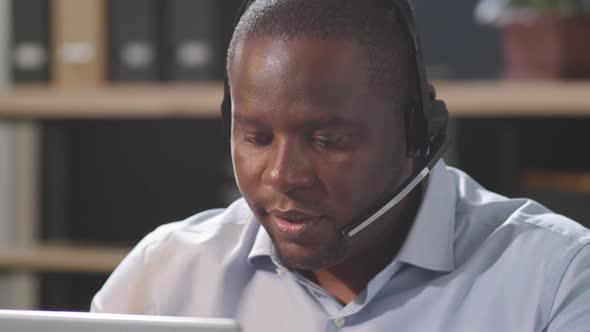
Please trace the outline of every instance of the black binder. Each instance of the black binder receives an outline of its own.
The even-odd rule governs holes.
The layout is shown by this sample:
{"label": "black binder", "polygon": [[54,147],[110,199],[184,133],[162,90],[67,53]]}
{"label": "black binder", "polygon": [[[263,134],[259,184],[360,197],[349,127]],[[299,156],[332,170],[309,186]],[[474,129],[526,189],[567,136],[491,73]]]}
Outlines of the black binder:
{"label": "black binder", "polygon": [[165,0],[163,9],[164,35],[164,51],[166,60],[164,65],[165,79],[170,80],[191,81],[218,80],[223,77],[223,68],[225,61],[225,52],[223,48],[223,34],[220,30],[222,26],[220,15],[220,0]]}
{"label": "black binder", "polygon": [[50,54],[49,49],[50,27],[49,0],[12,0],[12,53],[11,51],[12,76],[15,83],[40,82],[44,82],[50,80]]}
{"label": "black binder", "polygon": [[53,240],[66,239],[85,242],[109,244],[130,245],[134,244],[160,224],[183,219],[195,213],[212,208],[227,206],[224,189],[235,183],[224,167],[228,153],[219,122],[215,119],[130,120],[44,120],[42,146],[42,189],[41,210],[43,222],[41,233],[42,239]]}
{"label": "black binder", "polygon": [[109,0],[108,5],[109,25],[109,80],[116,81],[152,81],[160,79],[159,68],[159,35],[160,26],[158,18],[159,7],[159,1],[155,0]]}

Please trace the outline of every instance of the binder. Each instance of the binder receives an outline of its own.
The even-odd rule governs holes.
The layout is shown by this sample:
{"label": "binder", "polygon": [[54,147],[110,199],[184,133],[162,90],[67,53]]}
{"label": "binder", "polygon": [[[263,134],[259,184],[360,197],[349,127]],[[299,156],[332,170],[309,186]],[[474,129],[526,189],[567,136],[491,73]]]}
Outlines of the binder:
{"label": "binder", "polygon": [[73,239],[84,242],[125,245],[132,245],[161,224],[185,218],[200,211],[226,205],[221,188],[232,181],[223,168],[223,161],[227,153],[225,141],[217,119],[170,119],[165,120],[53,120],[45,122],[42,143],[43,147],[42,168],[42,237],[47,240]]}
{"label": "binder", "polygon": [[14,191],[15,185],[14,181],[15,169],[14,161],[16,144],[15,139],[15,126],[10,122],[4,120],[0,122],[0,245],[14,245],[15,229],[15,213],[14,209],[15,199],[15,195]]}
{"label": "binder", "polygon": [[[34,172],[30,172],[32,165],[27,163],[34,162],[28,158],[35,156],[34,148],[35,144],[30,140],[34,135],[33,126],[2,120],[0,124],[0,245],[28,245],[33,241],[35,222],[34,218],[27,209],[34,209],[35,202],[31,200],[30,191],[34,190]],[[36,280],[32,274],[24,272],[0,273],[0,308],[10,308],[29,309],[36,306]],[[7,0],[0,0],[0,91],[10,86],[10,62],[9,57],[11,45],[10,41],[11,31],[11,2]]]}
{"label": "binder", "polygon": [[159,62],[159,34],[160,27],[158,18],[159,8],[159,1],[155,0],[109,0],[108,4],[109,36],[109,81],[154,81],[160,78],[158,62]]}
{"label": "binder", "polygon": [[164,76],[166,80],[194,81],[217,80],[223,78],[223,65],[225,61],[220,30],[219,0],[165,0],[163,11],[164,33],[163,39],[165,56],[164,67]]}
{"label": "binder", "polygon": [[53,53],[53,71],[54,81],[57,86],[70,88],[83,87],[91,87],[101,85],[106,81],[106,0],[52,0]]}
{"label": "binder", "polygon": [[10,49],[11,22],[10,7],[11,3],[10,0],[0,0],[0,90],[9,84],[10,78],[10,63],[9,59]]}
{"label": "binder", "polygon": [[[36,158],[38,137],[36,125],[32,123],[0,121],[0,246],[18,246],[29,247],[34,245],[36,241],[37,215],[37,202],[36,197],[38,165]],[[37,307],[37,280],[33,274],[25,272],[13,272],[0,274],[0,308],[31,309]]]}
{"label": "binder", "polygon": [[47,120],[42,122],[41,131],[41,137],[40,160],[41,168],[40,195],[41,199],[40,206],[41,214],[43,222],[40,228],[40,233],[42,239],[68,239],[70,235],[68,231],[71,221],[70,214],[71,208],[71,190],[69,190],[72,176],[72,170],[69,166],[70,156],[70,150],[69,129],[65,121],[55,120]]}
{"label": "binder", "polygon": [[90,311],[90,304],[94,296],[104,284],[109,276],[102,273],[94,274],[62,273],[45,272],[40,274],[40,302],[39,306],[42,310],[55,311],[71,311],[86,312]]}
{"label": "binder", "polygon": [[15,83],[46,82],[50,79],[49,34],[49,0],[13,0],[11,13],[13,18],[12,23],[12,51],[10,56],[12,65],[12,77]]}

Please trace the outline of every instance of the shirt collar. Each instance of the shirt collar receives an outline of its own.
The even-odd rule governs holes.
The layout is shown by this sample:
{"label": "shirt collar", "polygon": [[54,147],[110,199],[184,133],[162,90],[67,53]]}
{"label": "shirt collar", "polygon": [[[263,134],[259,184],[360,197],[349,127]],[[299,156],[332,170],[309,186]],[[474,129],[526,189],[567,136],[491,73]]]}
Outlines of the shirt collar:
{"label": "shirt collar", "polygon": [[249,264],[255,265],[257,261],[264,257],[271,258],[274,253],[274,246],[269,236],[264,227],[262,227],[259,221],[253,218],[253,222],[259,222],[259,229],[256,236],[253,246],[249,254],[247,260]]}
{"label": "shirt collar", "polygon": [[[421,267],[426,269],[444,272],[452,271],[454,267],[454,216],[456,195],[452,180],[452,176],[447,169],[445,163],[441,159],[433,169],[420,207],[413,225],[398,255],[399,261]],[[274,245],[264,227],[260,226],[252,249],[248,256],[248,263],[253,264],[262,257],[274,258]]]}
{"label": "shirt collar", "polygon": [[451,173],[447,169],[445,162],[440,160],[432,170],[424,196],[413,225],[398,255],[398,260],[427,269],[444,272],[452,271],[455,267],[454,258],[454,233],[456,193]]}

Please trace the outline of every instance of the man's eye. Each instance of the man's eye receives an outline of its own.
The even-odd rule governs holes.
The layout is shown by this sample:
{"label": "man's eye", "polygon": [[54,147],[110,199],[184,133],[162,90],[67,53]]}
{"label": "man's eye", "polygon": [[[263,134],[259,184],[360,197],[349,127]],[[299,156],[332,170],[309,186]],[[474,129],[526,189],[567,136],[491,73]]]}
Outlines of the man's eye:
{"label": "man's eye", "polygon": [[246,134],[244,137],[244,141],[253,145],[258,146],[265,146],[271,143],[272,141],[272,137],[271,135],[263,134]]}
{"label": "man's eye", "polygon": [[342,135],[339,135],[335,136],[317,136],[313,138],[313,143],[317,146],[321,148],[339,147],[340,146],[344,144],[346,140],[346,136]]}

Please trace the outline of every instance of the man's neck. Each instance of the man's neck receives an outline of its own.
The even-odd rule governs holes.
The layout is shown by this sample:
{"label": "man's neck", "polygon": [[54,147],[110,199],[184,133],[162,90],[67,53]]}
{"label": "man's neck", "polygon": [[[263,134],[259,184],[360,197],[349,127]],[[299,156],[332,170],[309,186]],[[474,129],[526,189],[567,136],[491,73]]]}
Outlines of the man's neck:
{"label": "man's neck", "polygon": [[370,281],[387,266],[392,263],[393,259],[397,256],[412,226],[422,199],[423,186],[418,186],[407,198],[406,204],[399,204],[399,213],[393,213],[396,217],[392,220],[384,222],[390,222],[394,225],[388,235],[383,237],[372,246],[363,250],[335,265],[325,268],[306,271],[302,274],[323,288],[336,299],[343,304],[347,304],[356,298],[360,293],[366,289]]}
{"label": "man's neck", "polygon": [[361,292],[367,288],[369,282],[388,265],[392,262],[399,249],[396,250],[390,245],[385,248],[379,249],[375,248],[375,252],[371,253],[364,253],[355,257],[352,257],[341,263],[326,269],[319,269],[308,272],[308,276],[315,282],[341,303],[346,304],[354,300]]}

